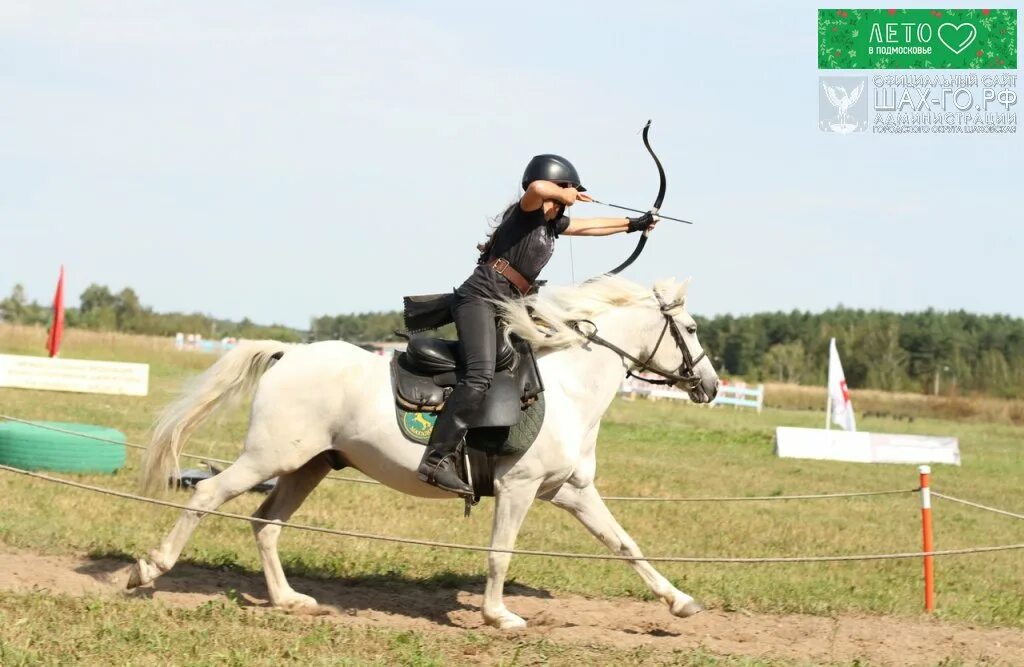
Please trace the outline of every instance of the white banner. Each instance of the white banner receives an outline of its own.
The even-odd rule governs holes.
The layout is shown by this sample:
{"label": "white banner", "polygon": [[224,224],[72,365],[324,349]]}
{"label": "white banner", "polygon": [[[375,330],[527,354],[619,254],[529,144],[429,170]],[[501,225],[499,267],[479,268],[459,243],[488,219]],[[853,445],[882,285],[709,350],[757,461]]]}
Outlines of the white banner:
{"label": "white banner", "polygon": [[951,437],[892,434],[789,427],[778,427],[776,431],[776,454],[783,458],[818,459],[850,462],[914,464],[937,463],[961,465],[957,438]]}
{"label": "white banner", "polygon": [[80,360],[0,354],[0,387],[91,393],[145,396],[148,392],[148,364]]}

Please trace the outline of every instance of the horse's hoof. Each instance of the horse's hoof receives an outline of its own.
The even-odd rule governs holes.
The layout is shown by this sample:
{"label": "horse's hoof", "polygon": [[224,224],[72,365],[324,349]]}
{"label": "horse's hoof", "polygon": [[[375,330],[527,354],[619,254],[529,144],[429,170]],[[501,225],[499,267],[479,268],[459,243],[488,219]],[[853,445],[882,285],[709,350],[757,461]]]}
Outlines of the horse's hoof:
{"label": "horse's hoof", "polygon": [[275,602],[275,606],[286,611],[298,613],[315,613],[318,609],[319,605],[316,599],[310,596],[295,592],[293,592]]}
{"label": "horse's hoof", "polygon": [[138,563],[136,563],[131,566],[129,573],[129,577],[126,585],[126,589],[130,590],[142,585],[141,576]]}
{"label": "horse's hoof", "polygon": [[520,630],[527,628],[527,621],[515,614],[509,613],[503,617],[502,617],[496,627],[504,631]]}
{"label": "horse's hoof", "polygon": [[153,582],[163,572],[158,568],[144,559],[139,559],[131,568],[129,572],[129,576],[126,588],[130,590]]}
{"label": "horse's hoof", "polygon": [[490,625],[504,631],[520,630],[527,627],[527,623],[523,618],[505,609],[502,613],[491,615],[485,615],[485,622]]}
{"label": "horse's hoof", "polygon": [[691,599],[684,602],[680,601],[672,605],[670,610],[673,615],[682,618],[688,618],[704,611],[704,608],[694,600]]}

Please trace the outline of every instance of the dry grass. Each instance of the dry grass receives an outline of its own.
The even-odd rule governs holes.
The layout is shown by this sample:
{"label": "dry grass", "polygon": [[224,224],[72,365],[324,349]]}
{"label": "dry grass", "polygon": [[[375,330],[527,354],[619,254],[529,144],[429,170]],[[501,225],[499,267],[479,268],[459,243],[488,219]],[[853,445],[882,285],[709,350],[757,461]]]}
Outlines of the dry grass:
{"label": "dry grass", "polygon": [[[151,377],[181,377],[183,372],[204,370],[216,359],[213,355],[197,352],[176,350],[173,338],[97,331],[75,328],[67,328],[64,333],[60,354],[62,358],[145,363],[150,364]],[[44,327],[16,325],[0,323],[0,353],[40,356],[46,355],[45,346],[47,333]]]}
{"label": "dry grass", "polygon": [[[881,417],[909,421],[922,418],[1024,425],[1024,398],[1004,399],[986,396],[973,396],[953,397],[879,391],[862,389],[851,391],[852,401],[858,415]],[[791,410],[811,410],[823,413],[826,400],[826,391],[824,387],[812,387],[780,383],[767,383],[765,387],[765,406]]]}

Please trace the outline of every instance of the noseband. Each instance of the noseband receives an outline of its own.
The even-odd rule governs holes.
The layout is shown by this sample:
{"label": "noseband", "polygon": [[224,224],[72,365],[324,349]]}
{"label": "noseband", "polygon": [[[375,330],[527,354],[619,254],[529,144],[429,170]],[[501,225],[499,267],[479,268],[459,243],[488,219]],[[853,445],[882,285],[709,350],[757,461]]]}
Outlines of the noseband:
{"label": "noseband", "polygon": [[[591,320],[577,320],[568,323],[577,333],[589,341],[611,350],[634,363],[635,367],[627,371],[627,375],[651,384],[666,385],[685,384],[690,390],[697,389],[701,378],[695,374],[695,366],[707,355],[703,350],[695,360],[691,355],[674,319],[669,313],[677,304],[665,304],[659,295],[655,293],[665,322],[654,349],[644,362],[597,335],[597,326]],[[680,366],[673,374],[650,366],[650,362],[657,353],[667,331],[670,331],[682,358]],[[635,374],[634,370],[641,372],[645,371],[653,373],[665,379],[660,380],[647,378]],[[582,322],[592,326],[592,331],[584,331],[581,327]]]}

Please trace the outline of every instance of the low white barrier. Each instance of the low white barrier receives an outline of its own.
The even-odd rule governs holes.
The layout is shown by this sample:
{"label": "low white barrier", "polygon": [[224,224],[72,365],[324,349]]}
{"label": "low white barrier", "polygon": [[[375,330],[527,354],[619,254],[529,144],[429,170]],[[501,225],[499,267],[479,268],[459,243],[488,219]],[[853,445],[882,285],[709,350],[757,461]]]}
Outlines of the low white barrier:
{"label": "low white barrier", "polygon": [[[711,405],[731,405],[735,407],[749,407],[761,412],[764,399],[764,386],[749,387],[744,384],[722,384],[719,388],[718,394]],[[618,392],[628,399],[632,399],[639,395],[655,400],[663,398],[689,400],[689,396],[686,392],[671,386],[651,384],[635,377],[625,377]]]}
{"label": "low white barrier", "polygon": [[175,335],[175,349],[182,350],[196,351],[208,353],[220,353],[228,351],[235,348],[239,341],[236,337],[225,337],[219,340],[203,338],[200,334],[190,334],[186,335],[180,332]]}
{"label": "low white barrier", "polygon": [[70,359],[0,354],[0,387],[22,388],[27,389],[141,396],[146,396],[148,392],[149,365],[145,364]]}
{"label": "low white barrier", "polygon": [[754,389],[743,385],[724,385],[719,388],[718,394],[712,405],[732,405],[738,407],[747,407],[754,408],[759,414],[763,408],[764,396],[764,385],[757,385]]}
{"label": "low white barrier", "polygon": [[863,431],[851,432],[835,429],[821,429],[790,427],[777,427],[776,432],[776,453],[779,457],[788,458],[830,460],[847,462],[912,464],[937,463],[961,465],[960,454],[957,437],[875,433]]}

